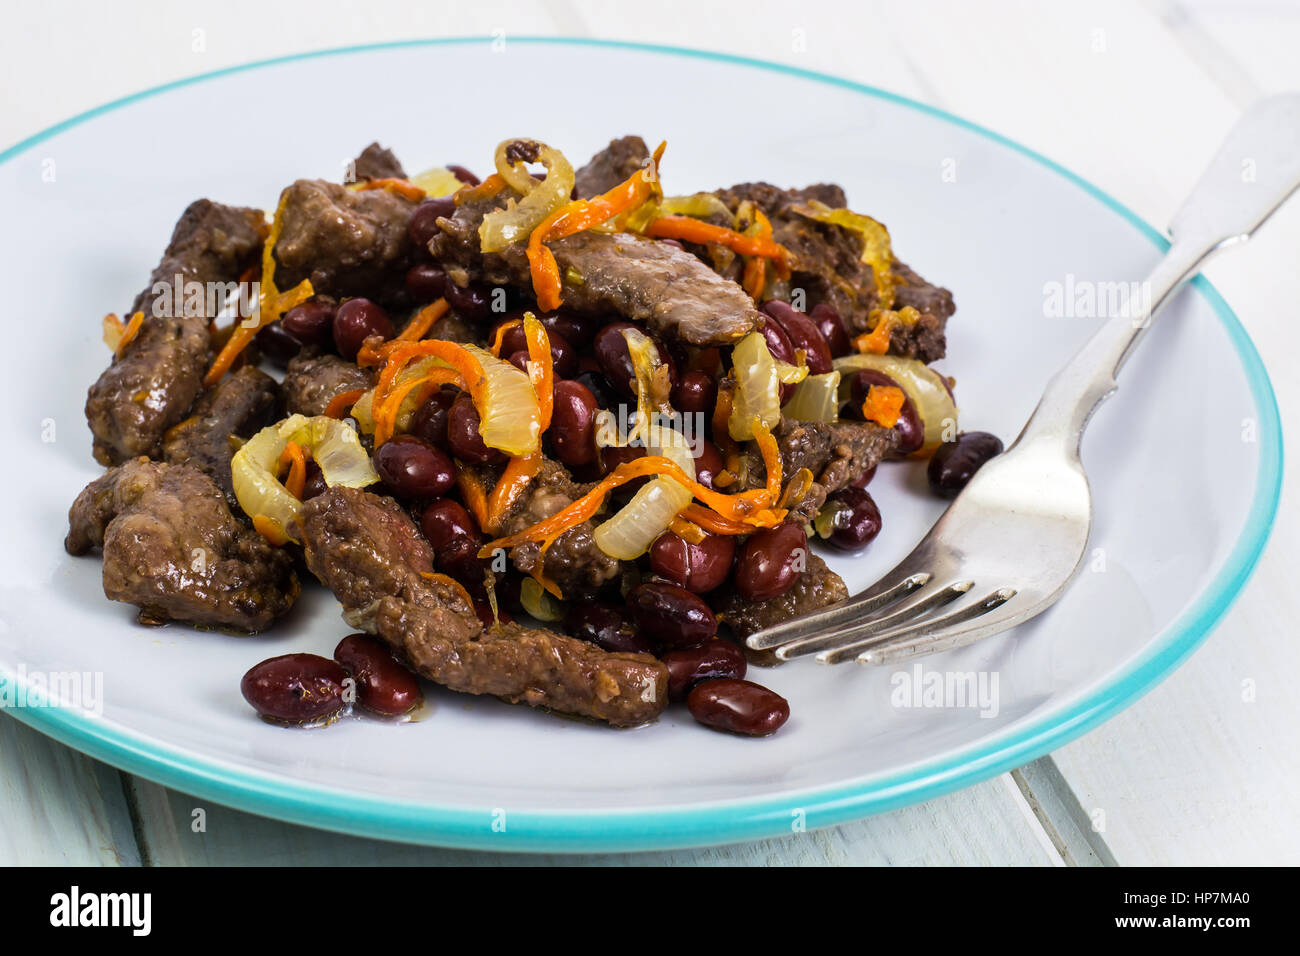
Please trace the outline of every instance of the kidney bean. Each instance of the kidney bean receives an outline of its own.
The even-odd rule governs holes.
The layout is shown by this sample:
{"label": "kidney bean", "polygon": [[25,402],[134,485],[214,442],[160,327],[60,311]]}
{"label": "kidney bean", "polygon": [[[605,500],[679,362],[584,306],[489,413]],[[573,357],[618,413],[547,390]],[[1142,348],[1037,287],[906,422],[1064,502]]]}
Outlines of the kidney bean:
{"label": "kidney bean", "polygon": [[[598,331],[593,340],[593,350],[605,376],[615,389],[628,396],[635,397],[636,391],[633,365],[626,339],[622,333],[624,329],[636,329],[646,334],[643,328],[632,323],[619,321],[608,324]],[[676,368],[667,350],[656,341],[656,347],[660,360],[667,366],[670,383],[675,385],[677,378]]]}
{"label": "kidney bean", "polygon": [[838,311],[827,303],[819,303],[809,312],[809,317],[826,341],[832,357],[836,358],[849,354],[852,350],[851,341],[844,323]]}
{"label": "kidney bean", "polygon": [[334,651],[334,657],[351,675],[356,684],[357,703],[366,709],[383,716],[399,716],[410,712],[422,702],[423,696],[417,677],[394,658],[387,646],[381,641],[367,634],[353,634],[343,639]]}
{"label": "kidney bean", "polygon": [[551,425],[548,434],[556,457],[566,465],[584,465],[595,460],[597,452],[595,440],[595,417],[599,409],[595,397],[589,389],[579,381],[557,381],[554,390],[554,401]]}
{"label": "kidney bean", "polygon": [[368,299],[358,297],[346,300],[338,306],[334,316],[332,330],[334,340],[340,354],[350,360],[354,359],[366,338],[375,334],[387,341],[395,336],[395,329],[387,311],[377,304]]}
{"label": "kidney bean", "polygon": [[[552,333],[548,331],[552,361],[555,375],[560,378],[568,378],[578,372],[578,352],[559,332]],[[516,325],[506,330],[502,335],[500,353],[509,356],[510,361],[515,364],[515,353],[523,350],[526,361],[528,345],[526,334],[522,325]],[[512,319],[507,318],[492,328],[487,341],[493,342],[500,327]]]}
{"label": "kidney bean", "polygon": [[338,713],[345,705],[342,698],[347,672],[335,661],[314,654],[296,653],[271,658],[256,665],[242,677],[241,691],[245,699],[263,716],[290,723],[301,723],[321,721]]}
{"label": "kidney bean", "polygon": [[746,600],[755,601],[764,600],[781,595],[790,589],[797,579],[807,558],[807,537],[802,527],[794,523],[786,522],[774,528],[761,529],[750,536],[740,550],[734,575],[734,584],[737,591]]}
{"label": "kidney bean", "polygon": [[446,168],[461,182],[467,185],[476,186],[481,183],[479,177],[465,167],[457,164],[449,164]]}
{"label": "kidney bean", "polygon": [[459,315],[474,322],[485,319],[492,314],[492,288],[474,282],[462,287],[451,281],[447,280],[443,294],[451,308]]}
{"label": "kidney bean", "polygon": [[681,647],[700,643],[713,637],[717,629],[717,618],[701,598],[682,587],[671,583],[651,582],[635,586],[627,595],[627,601],[638,630],[653,640],[669,646]]}
{"label": "kidney bean", "polygon": [[527,372],[529,359],[529,353],[525,350],[518,350],[509,354],[508,359],[509,363],[522,371]]}
{"label": "kidney bean", "polygon": [[668,530],[658,537],[649,549],[649,563],[655,573],[692,592],[700,594],[709,592],[724,583],[730,573],[735,552],[734,537],[708,533],[699,544],[689,542]]}
{"label": "kidney bean", "polygon": [[708,488],[716,490],[714,483],[714,477],[725,468],[725,462],[721,452],[717,445],[705,438],[699,437],[694,447],[696,476],[697,480]]}
{"label": "kidney bean", "polygon": [[475,464],[490,464],[502,461],[505,457],[499,450],[486,446],[480,434],[480,416],[467,392],[458,396],[449,409],[447,423],[447,443],[453,455],[460,460]]}
{"label": "kidney bean", "polygon": [[564,620],[565,629],[571,636],[590,642],[610,652],[654,653],[657,647],[650,639],[638,633],[622,611],[608,604],[586,601],[571,601]]}
{"label": "kidney bean", "polygon": [[[922,447],[924,440],[924,426],[912,400],[904,393],[905,397],[899,420],[894,427],[897,434],[897,444],[895,450],[900,456],[910,454]],[[882,372],[872,369],[860,369],[850,379],[851,406],[850,411],[856,418],[861,418],[861,406],[872,386],[901,388],[893,378]]]}
{"label": "kidney bean", "polygon": [[326,491],[328,487],[320,468],[313,459],[308,458],[306,462],[305,480],[301,500],[306,501]]}
{"label": "kidney bean", "polygon": [[255,335],[255,343],[260,352],[281,368],[287,367],[288,362],[302,349],[302,343],[283,327],[281,323],[274,323],[260,329]]}
{"label": "kidney bean", "polygon": [[860,489],[866,489],[869,485],[875,476],[877,471],[877,465],[873,465],[860,474],[851,482],[851,486]]}
{"label": "kidney bean", "polygon": [[582,348],[590,344],[599,326],[598,320],[588,316],[576,316],[564,310],[539,316],[540,321],[550,334],[559,335],[576,348]]}
{"label": "kidney bean", "polygon": [[598,370],[584,370],[576,376],[575,380],[587,387],[594,397],[600,409],[609,409],[618,402],[612,387],[607,379]]}
{"label": "kidney bean", "polygon": [[711,728],[747,736],[767,736],[778,730],[789,719],[789,704],[783,697],[760,685],[746,680],[723,678],[700,682],[690,692],[687,698],[687,708],[697,721]]}
{"label": "kidney bean", "polygon": [[445,447],[447,443],[447,423],[449,409],[461,391],[453,386],[444,386],[430,396],[412,415],[407,431],[412,434],[438,447]]}
{"label": "kidney bean", "polygon": [[412,300],[419,304],[430,303],[444,296],[448,282],[446,274],[442,268],[431,263],[419,263],[409,269],[404,280],[405,290]]}
{"label": "kidney bean", "polygon": [[[604,474],[611,472],[620,465],[645,456],[647,450],[642,446],[607,446],[600,448],[599,458]],[[610,497],[617,502],[624,502],[631,498],[639,488],[649,481],[649,477],[638,477],[624,483],[611,491]]]}
{"label": "kidney bean", "polygon": [[879,534],[882,526],[881,514],[872,497],[866,490],[851,485],[841,489],[830,496],[830,500],[839,506],[834,515],[831,534],[827,539],[827,543],[842,551],[853,552],[863,549]]}
{"label": "kidney bean", "polygon": [[670,650],[660,657],[669,670],[668,692],[670,700],[679,701],[684,700],[692,688],[701,681],[725,678],[740,680],[746,675],[747,663],[744,653],[736,644],[724,639],[713,639],[695,647]]}
{"label": "kidney bean", "polygon": [[826,339],[807,315],[796,310],[787,303],[776,300],[770,300],[762,305],[762,309],[778,323],[786,333],[794,350],[803,349],[810,374],[822,374],[832,371],[833,367],[830,349]]}
{"label": "kidney bean", "polygon": [[438,218],[450,218],[455,215],[456,208],[454,200],[450,196],[424,200],[417,206],[408,222],[408,236],[412,243],[427,252],[428,243],[442,231],[437,225]]}
{"label": "kidney bean", "polygon": [[936,494],[949,498],[955,497],[965,486],[981,466],[992,458],[1002,453],[1004,446],[1000,439],[990,433],[977,431],[959,434],[955,441],[942,443],[931,458],[927,468],[929,484]]}
{"label": "kidney bean", "polygon": [[696,370],[683,373],[671,395],[671,403],[675,409],[685,415],[703,415],[706,421],[712,416],[717,399],[717,385],[713,377],[704,372]]}
{"label": "kidney bean", "polygon": [[469,594],[472,600],[486,600],[487,592],[484,578],[490,559],[479,559],[475,547],[453,547],[453,548],[435,556],[435,566],[438,571],[447,575],[462,585]]}
{"label": "kidney bean", "polygon": [[338,305],[334,299],[326,296],[315,296],[307,301],[291,309],[282,316],[279,325],[304,345],[327,346],[332,341],[335,316]]}
{"label": "kidney bean", "polygon": [[477,522],[471,513],[459,503],[449,498],[440,498],[429,503],[424,509],[421,516],[421,529],[435,552],[435,564],[439,555],[455,553],[476,552],[482,539],[481,531]]}
{"label": "kidney bean", "polygon": [[383,481],[398,497],[412,499],[437,497],[447,492],[455,483],[455,470],[452,462],[445,453],[421,438],[408,434],[393,437],[377,449],[373,456],[375,470]]}

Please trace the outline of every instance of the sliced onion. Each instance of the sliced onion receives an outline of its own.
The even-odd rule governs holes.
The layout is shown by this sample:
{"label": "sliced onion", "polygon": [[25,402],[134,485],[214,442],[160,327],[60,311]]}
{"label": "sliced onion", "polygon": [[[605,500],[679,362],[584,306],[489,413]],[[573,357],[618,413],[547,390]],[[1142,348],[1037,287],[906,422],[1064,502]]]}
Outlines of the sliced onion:
{"label": "sliced onion", "polygon": [[872,267],[880,308],[890,308],[894,302],[896,281],[893,271],[894,260],[889,233],[884,225],[870,217],[845,208],[833,209],[815,198],[803,206],[794,206],[793,211],[816,221],[838,226],[858,235],[862,241],[863,247],[861,261]]}
{"label": "sliced onion", "polygon": [[291,540],[297,541],[297,519],[303,503],[291,494],[276,477],[281,455],[290,441],[295,442],[309,452],[320,468],[328,486],[364,487],[379,481],[369,456],[352,429],[340,421],[324,416],[309,417],[295,414],[276,424],[263,429],[242,445],[232,458],[231,467],[233,489],[241,508],[251,517],[260,515],[275,521]]}
{"label": "sliced onion", "polygon": [[486,253],[499,252],[514,243],[526,241],[534,229],[555,210],[569,202],[575,181],[573,167],[560,151],[544,145],[540,146],[537,161],[548,169],[546,178],[539,182],[528,175],[523,163],[511,164],[506,157],[507,147],[516,140],[507,140],[499,144],[496,153],[496,169],[511,187],[524,195],[518,202],[512,200],[506,208],[486,214],[479,229],[481,252]]}
{"label": "sliced onion", "polygon": [[476,407],[480,416],[480,435],[487,446],[498,449],[513,457],[530,454],[538,448],[541,434],[540,413],[536,395],[529,375],[508,362],[477,346],[465,345],[465,349],[477,359],[484,372],[485,386],[482,397],[476,389]]}
{"label": "sliced onion", "polygon": [[894,380],[911,401],[921,419],[924,429],[924,444],[921,452],[931,450],[944,440],[945,431],[951,435],[957,432],[958,410],[943,378],[931,368],[918,360],[891,355],[855,354],[834,359],[834,367],[844,375],[840,388],[840,401],[848,401],[850,394],[852,373],[861,369],[870,369],[884,373]]}
{"label": "sliced onion", "polygon": [[[693,494],[674,478],[657,477],[644,485],[622,509],[595,529],[594,540],[603,552],[619,560],[634,560],[644,554],[659,535],[666,531],[673,520],[692,500]],[[695,460],[689,443],[678,431],[655,424],[648,428],[647,454],[669,458],[691,477],[695,477]]]}
{"label": "sliced onion", "polygon": [[520,595],[520,602],[525,612],[539,621],[548,622],[562,621],[567,613],[565,603],[548,592],[533,578],[527,577],[521,582]]}
{"label": "sliced onion", "polygon": [[[349,414],[356,420],[361,431],[368,435],[373,434],[375,427],[372,410],[374,389],[370,389],[364,393],[351,408]],[[396,431],[400,433],[408,430],[410,419],[420,405],[421,389],[415,388],[404,397],[396,419]],[[413,362],[395,377],[395,387],[427,374],[437,363],[436,359],[424,358]]]}
{"label": "sliced onion", "polygon": [[412,184],[423,190],[428,198],[437,198],[452,195],[465,185],[452,171],[444,167],[433,167],[414,176],[409,179]]}
{"label": "sliced onion", "polygon": [[733,406],[728,422],[728,430],[732,439],[739,441],[754,439],[752,422],[756,418],[769,429],[775,428],[781,418],[779,395],[781,382],[776,364],[761,333],[752,331],[736,345],[732,354],[733,369],[736,385],[733,395]]}
{"label": "sliced onion", "polygon": [[789,419],[804,421],[834,422],[838,420],[839,401],[838,396],[841,374],[838,370],[827,373],[807,376],[795,389],[790,399],[782,409],[782,416]]}

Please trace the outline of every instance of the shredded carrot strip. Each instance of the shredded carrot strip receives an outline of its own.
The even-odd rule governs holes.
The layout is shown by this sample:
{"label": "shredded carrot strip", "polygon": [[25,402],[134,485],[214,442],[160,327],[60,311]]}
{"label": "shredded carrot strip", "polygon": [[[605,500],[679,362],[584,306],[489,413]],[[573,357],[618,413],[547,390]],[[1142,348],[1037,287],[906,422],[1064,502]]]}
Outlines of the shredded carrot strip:
{"label": "shredded carrot strip", "polygon": [[876,326],[871,332],[860,335],[853,339],[853,346],[859,353],[876,354],[886,354],[889,348],[893,329],[899,324],[897,319],[891,314],[885,314],[878,322]]}
{"label": "shredded carrot strip", "polygon": [[553,412],[554,390],[554,376],[552,355],[548,333],[542,323],[530,313],[526,313],[523,323],[526,337],[529,356],[529,374],[537,400],[540,414],[540,431],[544,434],[550,425]]}
{"label": "shredded carrot strip", "polygon": [[643,204],[659,191],[658,166],[667,143],[661,142],[648,166],[638,170],[616,187],[593,199],[577,200],[563,205],[539,224],[530,235],[526,250],[531,276],[539,307],[544,311],[552,311],[562,304],[562,285],[557,262],[545,243],[566,237],[604,223]]}
{"label": "shredded carrot strip", "polygon": [[752,423],[755,440],[761,452],[766,471],[766,489],[772,503],[778,501],[781,494],[782,472],[782,461],[778,445],[770,430],[755,416]]}
{"label": "shredded carrot strip", "polygon": [[366,389],[355,389],[338,393],[330,401],[323,412],[325,416],[336,419],[342,419],[347,411],[365,394]]}
{"label": "shredded carrot strip", "polygon": [[143,311],[136,311],[125,327],[114,351],[115,357],[120,358],[128,347],[136,338],[143,324],[144,316]]}
{"label": "shredded carrot strip", "polygon": [[480,527],[487,527],[487,492],[481,477],[471,468],[462,466],[457,469],[456,482],[466,505],[479,523]]}
{"label": "shredded carrot strip", "polygon": [[276,546],[284,546],[290,539],[279,521],[266,515],[259,514],[252,517],[253,528],[272,544]]}
{"label": "shredded carrot strip", "polygon": [[395,339],[401,341],[417,341],[423,338],[437,321],[449,310],[449,305],[443,297],[421,309]]}
{"label": "shredded carrot strip", "polygon": [[306,456],[303,448],[297,442],[289,441],[281,454],[277,471],[288,466],[289,472],[283,483],[287,491],[296,498],[301,500],[305,484],[306,472]]}
{"label": "shredded carrot strip", "polygon": [[654,220],[646,227],[645,234],[654,238],[670,238],[699,244],[718,243],[742,255],[755,256],[775,260],[779,263],[788,262],[790,252],[770,238],[746,236],[731,229],[681,215],[667,215]]}
{"label": "shredded carrot strip", "polygon": [[496,357],[500,357],[500,353],[504,337],[510,330],[519,326],[523,323],[521,319],[513,319],[501,324],[494,335],[490,348],[491,353]]}
{"label": "shredded carrot strip", "polygon": [[697,524],[685,519],[679,514],[670,522],[669,531],[691,544],[698,544],[705,540],[705,531]]}
{"label": "shredded carrot strip", "polygon": [[[742,279],[742,288],[757,302],[760,298],[766,283],[766,275],[767,259],[755,255],[747,260]],[[773,232],[771,222],[760,209],[755,208],[756,237],[763,240],[771,240]]]}
{"label": "shredded carrot strip", "polygon": [[692,523],[704,530],[714,534],[731,535],[739,535],[752,533],[755,529],[751,526],[740,522],[729,520],[702,505],[692,503],[679,513],[678,518]]}
{"label": "shredded carrot strip", "polygon": [[386,177],[363,182],[355,186],[355,191],[360,192],[376,189],[382,189],[414,202],[420,202],[427,196],[426,191],[405,179],[392,177]]}
{"label": "shredded carrot strip", "polygon": [[866,420],[875,422],[886,428],[892,428],[899,420],[905,400],[904,392],[897,387],[871,385],[862,404],[862,413]]}
{"label": "shredded carrot strip", "polygon": [[[732,476],[738,475],[740,467],[740,452],[738,444],[729,435],[729,421],[733,406],[733,392],[731,387],[719,384],[712,422],[713,440],[723,454],[727,472]],[[724,486],[732,483],[733,477],[721,482]],[[715,476],[714,483],[719,485],[718,476]]]}
{"label": "shredded carrot strip", "polygon": [[399,384],[390,391],[381,404],[372,399],[372,417],[375,423],[375,428],[373,441],[376,448],[388,441],[394,434],[400,409],[407,395],[417,387],[429,387],[428,391],[446,384],[464,384],[460,374],[453,369],[435,368],[425,374]]}
{"label": "shredded carrot strip", "polygon": [[501,521],[526,489],[541,467],[541,454],[540,450],[527,455],[513,457],[508,462],[501,476],[487,498],[485,521],[482,528],[490,533],[496,533]]}
{"label": "shredded carrot strip", "polygon": [[204,378],[205,387],[213,385],[230,369],[238,355],[251,343],[260,329],[278,320],[283,312],[300,304],[315,293],[310,280],[304,279],[293,289],[280,294],[274,280],[276,264],[273,252],[281,231],[283,214],[289,193],[286,189],[281,195],[270,229],[263,245],[257,321],[242,320],[236,324],[229,338]]}
{"label": "shredded carrot strip", "polygon": [[468,592],[462,584],[448,575],[436,572],[420,572],[421,577],[431,581],[442,583],[453,588],[460,598],[465,601],[468,608],[472,610],[476,606]]}
{"label": "shredded carrot strip", "polygon": [[506,187],[506,182],[499,174],[493,173],[476,186],[466,186],[454,193],[453,197],[457,207],[467,202],[490,198],[496,195]]}
{"label": "shredded carrot strip", "polygon": [[[458,373],[462,384],[468,387],[476,404],[481,406],[485,382],[481,366],[471,353],[458,344],[440,340],[424,340],[417,342],[398,341],[394,340],[383,344],[375,351],[366,354],[366,365],[372,357],[386,362],[372,396],[372,413],[376,423],[376,447],[391,436],[391,431],[382,436],[379,430],[397,376],[412,359],[427,356],[436,357],[446,362]],[[391,418],[395,422],[397,411],[396,405],[391,412]],[[359,352],[358,359],[361,364],[362,356]]]}

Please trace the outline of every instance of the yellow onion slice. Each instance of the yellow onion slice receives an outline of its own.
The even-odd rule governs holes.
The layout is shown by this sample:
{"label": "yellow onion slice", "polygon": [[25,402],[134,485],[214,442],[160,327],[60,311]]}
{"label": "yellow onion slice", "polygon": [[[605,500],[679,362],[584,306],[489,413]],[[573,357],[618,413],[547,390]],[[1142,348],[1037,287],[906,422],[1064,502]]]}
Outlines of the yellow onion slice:
{"label": "yellow onion slice", "polygon": [[547,168],[547,177],[540,182],[530,177],[523,163],[511,163],[507,155],[508,147],[518,140],[507,140],[498,145],[495,157],[497,171],[512,189],[523,195],[518,201],[511,200],[506,207],[486,215],[479,229],[481,252],[486,253],[499,252],[514,243],[526,241],[534,229],[555,210],[570,200],[575,178],[572,166],[560,151],[540,143],[536,161]]}
{"label": "yellow onion slice", "polygon": [[296,414],[263,429],[242,445],[232,458],[231,467],[233,489],[241,508],[251,517],[261,516],[272,521],[290,540],[297,541],[297,519],[303,503],[291,494],[276,476],[281,456],[289,442],[295,442],[310,454],[321,470],[325,481],[330,486],[364,487],[380,480],[367,453],[352,429],[340,421],[324,416],[309,417]]}
{"label": "yellow onion slice", "polygon": [[764,336],[758,332],[751,332],[736,345],[732,352],[733,372],[736,384],[733,394],[733,406],[728,422],[728,432],[733,440],[746,441],[754,438],[753,422],[756,418],[768,429],[774,429],[782,418],[779,399],[781,381],[778,367],[767,346]]}
{"label": "yellow onion slice", "polygon": [[529,375],[508,362],[475,345],[464,345],[465,349],[477,359],[484,372],[484,388],[481,396],[475,389],[476,407],[480,416],[480,435],[487,446],[498,449],[513,457],[530,454],[538,449],[541,434],[540,413],[536,394]]}
{"label": "yellow onion slice", "polygon": [[[634,560],[646,552],[655,539],[667,529],[673,520],[692,500],[692,493],[675,479],[666,476],[653,479],[641,487],[623,508],[596,528],[593,537],[598,547],[608,555],[619,560]],[[695,477],[695,461],[690,445],[680,432],[653,423],[648,429],[647,454],[667,457],[691,477]]]}
{"label": "yellow onion slice", "polygon": [[790,399],[782,409],[782,417],[802,421],[834,422],[838,420],[840,371],[833,371],[828,373],[808,376],[797,385]]}
{"label": "yellow onion slice", "polygon": [[840,401],[849,401],[852,373],[862,369],[871,369],[885,374],[895,381],[911,401],[921,419],[924,429],[924,444],[919,454],[927,454],[945,440],[957,434],[958,410],[943,378],[934,370],[918,360],[891,355],[855,354],[834,359],[834,367],[844,375],[840,385]]}
{"label": "yellow onion slice", "polygon": [[845,208],[833,209],[818,200],[810,200],[806,205],[794,207],[793,211],[816,221],[838,226],[856,234],[861,238],[863,246],[861,261],[871,266],[879,300],[878,307],[887,309],[891,307],[895,298],[896,277],[893,272],[893,257],[890,236],[885,226],[872,218]]}
{"label": "yellow onion slice", "polygon": [[423,190],[428,198],[437,198],[452,195],[465,185],[452,171],[444,167],[433,167],[409,178],[409,181],[415,186]]}

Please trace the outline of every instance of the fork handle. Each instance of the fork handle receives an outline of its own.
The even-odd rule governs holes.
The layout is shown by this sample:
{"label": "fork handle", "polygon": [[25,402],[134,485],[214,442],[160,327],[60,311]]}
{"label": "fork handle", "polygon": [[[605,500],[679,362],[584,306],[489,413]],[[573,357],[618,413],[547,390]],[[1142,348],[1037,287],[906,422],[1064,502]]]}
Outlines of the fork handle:
{"label": "fork handle", "polygon": [[1016,443],[1039,441],[1061,442],[1076,456],[1083,432],[1095,408],[1117,388],[1116,376],[1156,314],[1211,255],[1250,236],[1300,185],[1300,94],[1284,94],[1260,100],[1240,118],[1171,224],[1172,244],[1144,283],[1137,305],[1130,313],[1111,317],[1052,379]]}

